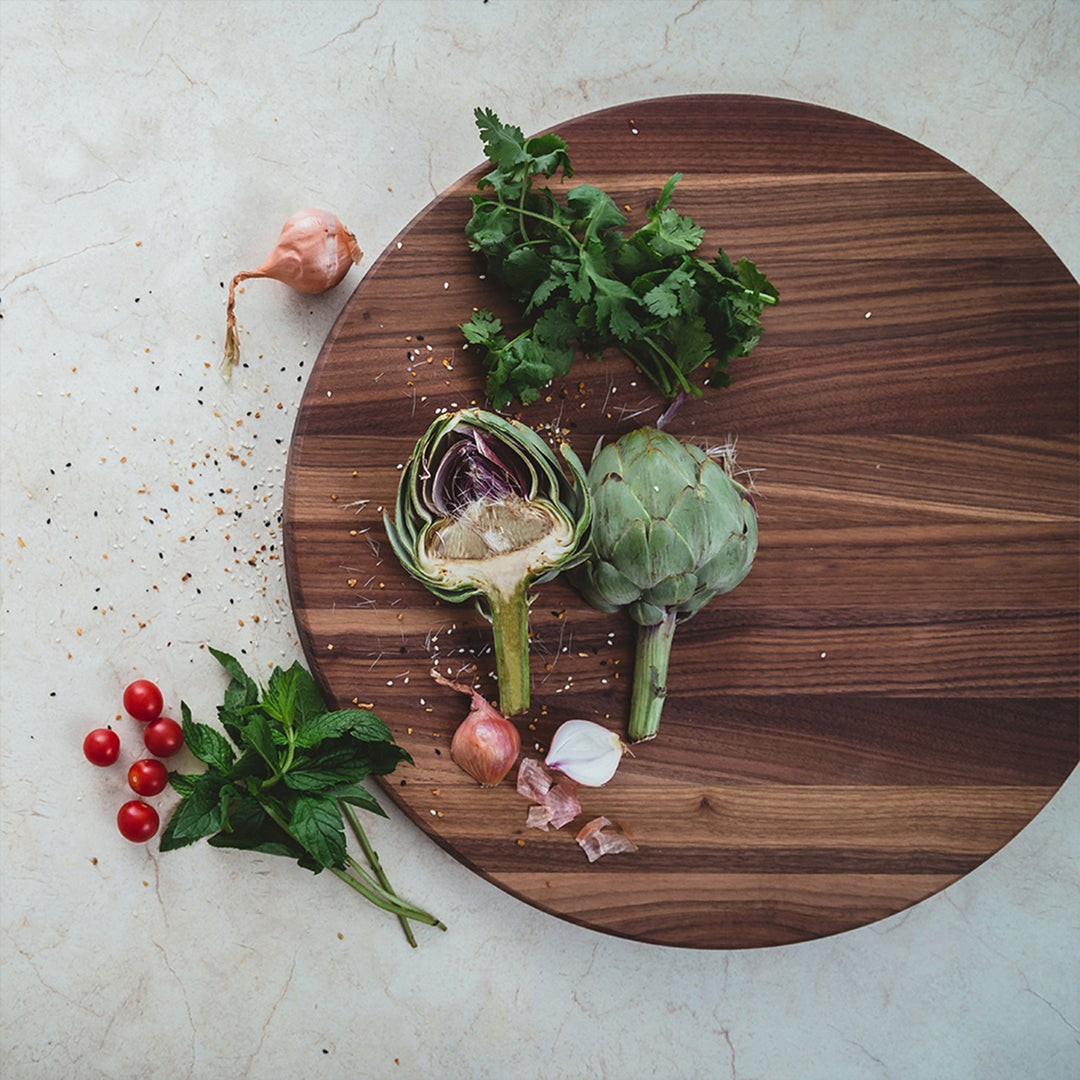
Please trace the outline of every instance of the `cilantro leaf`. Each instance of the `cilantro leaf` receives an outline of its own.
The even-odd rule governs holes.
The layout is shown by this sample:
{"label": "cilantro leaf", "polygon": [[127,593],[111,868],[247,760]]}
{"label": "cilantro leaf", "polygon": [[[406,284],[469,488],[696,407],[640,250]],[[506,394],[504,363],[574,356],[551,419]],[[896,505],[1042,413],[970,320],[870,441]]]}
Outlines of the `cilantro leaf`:
{"label": "cilantro leaf", "polygon": [[626,237],[626,218],[609,194],[588,183],[569,188],[560,199],[549,187],[533,185],[535,176],[573,175],[566,142],[551,134],[526,139],[519,128],[502,123],[491,109],[474,111],[482,141],[493,170],[479,181],[465,233],[470,247],[484,260],[488,274],[503,285],[529,322],[511,339],[489,312],[478,313],[461,328],[487,373],[486,391],[494,409],[505,409],[513,399],[532,402],[552,380],[568,373],[577,347],[594,356],[610,346],[620,347],[668,398],[702,392],[690,381],[697,369],[713,364],[703,382],[720,386],[731,380],[723,371],[731,358],[747,355],[761,339],[761,311],[780,297],[763,272],[745,258],[734,264],[721,248],[712,263],[697,255],[706,231],[674,208],[675,190],[683,174],[673,173],[646,214],[646,223]]}

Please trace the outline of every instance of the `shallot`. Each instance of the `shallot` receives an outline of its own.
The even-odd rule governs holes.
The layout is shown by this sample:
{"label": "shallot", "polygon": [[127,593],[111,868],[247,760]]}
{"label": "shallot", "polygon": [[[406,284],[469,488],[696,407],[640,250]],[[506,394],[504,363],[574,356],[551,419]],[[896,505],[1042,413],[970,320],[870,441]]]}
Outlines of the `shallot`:
{"label": "shallot", "polygon": [[483,787],[494,787],[507,775],[517,759],[521,746],[520,735],[514,724],[507,719],[476,690],[464,684],[451,681],[432,668],[431,675],[439,684],[471,697],[471,710],[455,732],[451,744],[451,757],[457,765],[470,775]]}
{"label": "shallot", "polygon": [[333,288],[342,281],[353,264],[358,264],[364,256],[354,235],[346,229],[335,215],[319,209],[304,209],[291,216],[282,228],[277,244],[270,256],[256,270],[239,272],[232,280],[229,287],[227,307],[227,324],[224,355],[224,375],[227,380],[239,360],[239,340],[234,309],[236,285],[245,280],[255,278],[274,278],[303,293],[318,294]]}

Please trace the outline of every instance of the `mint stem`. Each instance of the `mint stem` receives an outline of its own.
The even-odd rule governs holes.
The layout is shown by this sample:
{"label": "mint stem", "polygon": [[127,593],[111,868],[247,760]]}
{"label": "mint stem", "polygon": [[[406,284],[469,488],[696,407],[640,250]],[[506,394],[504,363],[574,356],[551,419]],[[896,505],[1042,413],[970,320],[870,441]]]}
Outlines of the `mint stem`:
{"label": "mint stem", "polygon": [[[353,809],[349,804],[342,802],[340,804],[343,813],[353,830],[367,859],[380,883],[387,892],[396,895],[393,890],[377,855],[358,817]],[[418,947],[407,918],[403,914],[399,913],[398,918],[408,942],[414,948]]]}

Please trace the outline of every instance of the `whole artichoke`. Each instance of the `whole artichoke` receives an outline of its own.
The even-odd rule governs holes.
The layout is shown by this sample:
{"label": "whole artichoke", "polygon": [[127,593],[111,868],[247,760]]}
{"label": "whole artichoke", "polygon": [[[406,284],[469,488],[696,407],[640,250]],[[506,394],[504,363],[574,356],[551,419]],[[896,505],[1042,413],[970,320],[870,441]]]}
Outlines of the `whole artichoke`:
{"label": "whole artichoke", "polygon": [[547,443],[526,425],[482,409],[467,409],[438,416],[417,443],[401,477],[393,519],[383,515],[389,539],[402,565],[436,595],[455,603],[478,595],[493,626],[501,712],[509,716],[527,709],[530,701],[528,638],[528,586],[549,579],[586,556],[582,543],[590,524],[590,502],[583,466],[567,443],[560,446],[561,463]]}
{"label": "whole artichoke", "polygon": [[690,618],[714,597],[733,589],[749,574],[757,546],[757,517],[748,491],[731,478],[725,467],[699,449],[655,428],[639,428],[601,449],[593,458],[587,477],[594,504],[589,560],[575,571],[575,586],[589,605],[609,613],[625,608],[638,627],[629,732],[631,742],[656,736],[665,697],[668,663],[676,624]]}

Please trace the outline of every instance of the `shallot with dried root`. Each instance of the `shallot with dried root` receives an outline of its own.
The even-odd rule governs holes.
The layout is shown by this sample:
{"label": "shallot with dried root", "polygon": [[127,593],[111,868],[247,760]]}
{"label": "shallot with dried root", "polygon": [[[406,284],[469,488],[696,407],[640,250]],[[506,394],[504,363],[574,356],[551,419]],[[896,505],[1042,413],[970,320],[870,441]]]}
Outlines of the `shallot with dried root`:
{"label": "shallot with dried root", "polygon": [[317,294],[327,291],[340,283],[353,265],[361,261],[363,254],[354,235],[346,229],[334,214],[318,209],[304,209],[291,216],[282,228],[277,244],[270,256],[256,270],[239,272],[230,282],[227,305],[227,324],[224,355],[224,377],[229,380],[232,370],[239,361],[239,338],[234,310],[236,286],[243,281],[255,278],[273,278],[302,293]]}
{"label": "shallot with dried root", "polygon": [[430,673],[435,682],[472,698],[470,712],[456,730],[451,743],[451,756],[455,763],[472,777],[483,787],[492,787],[500,783],[514,765],[521,748],[520,734],[514,724],[507,719],[476,690],[470,686],[447,679],[433,668]]}

